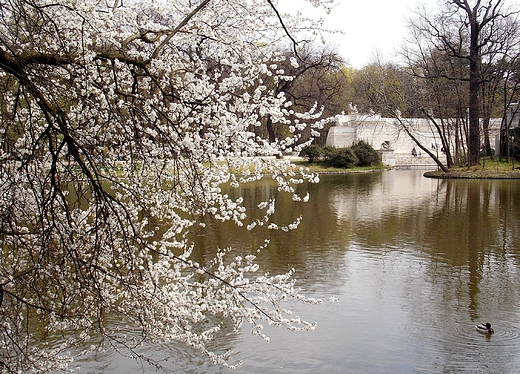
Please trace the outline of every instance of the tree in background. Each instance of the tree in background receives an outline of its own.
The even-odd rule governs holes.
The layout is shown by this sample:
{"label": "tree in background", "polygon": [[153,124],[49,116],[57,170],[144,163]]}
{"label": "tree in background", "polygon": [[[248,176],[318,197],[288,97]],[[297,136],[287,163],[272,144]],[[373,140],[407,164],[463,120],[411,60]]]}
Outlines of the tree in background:
{"label": "tree in background", "polygon": [[[455,165],[474,165],[481,155],[493,156],[494,152],[489,132],[491,118],[503,116],[502,132],[507,135],[508,121],[505,116],[511,103],[518,99],[518,90],[515,84],[519,46],[517,13],[508,9],[502,0],[486,2],[476,1],[471,4],[467,1],[450,0],[442,3],[437,13],[421,7],[410,21],[410,36],[403,52],[404,65],[375,61],[358,70],[345,68],[349,88],[344,88],[338,97],[343,97],[343,111],[350,101],[355,104],[361,113],[377,112],[386,117],[394,117],[399,125],[396,129],[396,137],[402,130],[445,171]],[[434,144],[419,144],[419,132],[429,131],[436,140]],[[413,122],[409,118],[428,118],[429,129],[425,129],[422,122]],[[504,143],[501,148],[510,149]],[[502,136],[507,141],[512,137]]]}
{"label": "tree in background", "polygon": [[390,63],[374,62],[353,73],[352,83],[354,87],[354,99],[350,101],[355,103],[360,111],[367,113],[372,110],[384,116],[392,115],[393,109],[398,108],[403,112],[407,110],[404,99],[404,89],[402,83],[402,76],[401,69],[398,65]]}
{"label": "tree in background", "polygon": [[505,71],[501,85],[503,101],[503,112],[504,114],[500,130],[501,138],[499,157],[505,156],[509,162],[516,160],[513,154],[520,154],[520,147],[518,143],[520,136],[517,134],[520,123],[514,123],[515,119],[517,120],[520,107],[518,104],[520,100],[520,53],[518,49],[510,55],[511,59],[508,64],[509,68]]}
{"label": "tree in background", "polygon": [[[348,86],[343,70],[343,60],[332,50],[326,45],[322,46],[312,42],[301,42],[296,51],[288,47],[280,49],[279,53],[283,58],[276,57],[270,65],[278,74],[272,74],[268,72],[263,79],[266,85],[275,95],[284,97],[292,103],[292,111],[297,112],[314,112],[319,111],[325,117],[331,117],[338,113],[343,103],[341,99],[342,93]],[[258,129],[257,133],[268,138],[271,143],[279,139],[283,139],[290,134],[290,129],[284,124],[273,120],[272,116],[267,116],[265,127],[267,134],[261,133],[262,129]],[[312,133],[311,129],[308,127],[300,133],[303,142],[316,138],[316,134]],[[327,127],[321,132],[326,135]],[[292,120],[299,120],[292,115]],[[317,141],[322,140],[318,137]]]}
{"label": "tree in background", "polygon": [[[262,336],[262,322],[291,329],[313,329],[315,324],[290,318],[280,302],[288,297],[311,303],[296,291],[290,274],[259,275],[254,253],[235,255],[221,248],[216,257],[203,263],[194,261],[187,232],[198,225],[198,218],[205,215],[252,228],[270,223],[274,208],[274,199],[258,205],[264,219],[249,218],[241,198],[232,199],[220,189],[223,183],[233,188],[270,174],[297,202],[307,198],[295,194],[294,185],[316,178],[283,162],[258,157],[297,149],[298,134],[307,127],[320,130],[319,111],[298,112],[283,91],[266,85],[265,76],[291,81],[291,72],[280,72],[273,62],[284,63],[286,56],[279,53],[278,42],[299,28],[309,29],[317,25],[284,22],[270,0],[191,1],[6,0],[0,2],[0,116],[1,120],[0,183],[0,319],[0,365],[2,372],[48,372],[66,369],[72,358],[66,355],[102,338],[114,345],[132,350],[142,341],[180,341],[202,352],[212,360],[226,365],[226,352],[213,352],[208,344],[224,325],[237,329],[246,321],[256,335]],[[286,136],[274,144],[254,134],[268,116],[272,123],[287,126]],[[120,325],[128,326],[137,333],[127,335]],[[135,357],[150,359],[135,351]],[[297,222],[283,226],[290,230]]]}
{"label": "tree in background", "polygon": [[[517,37],[514,32],[510,32],[510,26],[516,24],[516,13],[505,8],[503,0],[498,0],[483,2],[479,0],[471,2],[467,0],[450,0],[443,3],[439,12],[433,14],[425,8],[417,12],[410,25],[414,36],[414,44],[410,44],[410,50],[414,56],[429,56],[434,51],[439,51],[451,59],[460,60],[467,66],[467,73],[463,79],[468,83],[467,89],[468,95],[468,132],[467,136],[468,152],[468,165],[474,165],[478,163],[481,149],[480,138],[480,117],[482,106],[481,95],[483,82],[482,63],[493,64],[497,56],[505,54],[507,41]],[[446,76],[447,79],[460,79],[460,77]],[[452,63],[458,65],[457,61]]]}
{"label": "tree in background", "polygon": [[409,54],[409,72],[415,79],[415,84],[407,89],[413,91],[407,95],[408,107],[415,108],[418,112],[418,117],[429,119],[432,129],[439,141],[439,145],[432,150],[429,144],[424,146],[430,149],[437,159],[439,155],[438,149],[446,158],[446,168],[450,168],[455,164],[465,163],[467,154],[464,140],[467,138],[468,131],[467,108],[467,92],[465,83],[466,65],[459,60],[454,60],[442,52],[434,49],[427,54],[423,50],[420,55]]}

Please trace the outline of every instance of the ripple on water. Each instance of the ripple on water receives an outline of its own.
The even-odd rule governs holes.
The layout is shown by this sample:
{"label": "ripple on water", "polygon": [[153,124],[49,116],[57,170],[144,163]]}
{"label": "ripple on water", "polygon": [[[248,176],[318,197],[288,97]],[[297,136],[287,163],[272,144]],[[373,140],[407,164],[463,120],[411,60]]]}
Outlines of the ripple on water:
{"label": "ripple on water", "polygon": [[419,357],[416,369],[421,372],[457,372],[480,373],[509,373],[520,372],[520,359],[517,354],[520,346],[520,329],[514,325],[502,324],[493,324],[495,334],[483,334],[476,330],[476,322],[465,320],[456,322],[451,327],[430,325],[424,331],[407,331],[414,344],[418,345]]}

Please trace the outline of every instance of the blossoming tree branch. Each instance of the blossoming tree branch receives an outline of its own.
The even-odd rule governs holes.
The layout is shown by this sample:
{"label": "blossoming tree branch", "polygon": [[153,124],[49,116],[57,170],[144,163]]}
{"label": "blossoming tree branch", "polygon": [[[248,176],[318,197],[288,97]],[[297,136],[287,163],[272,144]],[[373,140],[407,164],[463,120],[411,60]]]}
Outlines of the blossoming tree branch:
{"label": "blossoming tree branch", "polygon": [[[232,200],[222,187],[233,188],[264,178],[275,178],[279,190],[291,194],[296,202],[309,198],[295,193],[295,186],[306,180],[315,182],[317,177],[274,156],[298,151],[305,143],[300,136],[304,130],[314,136],[324,123],[319,108],[297,114],[284,94],[275,95],[265,81],[292,80],[276,65],[287,57],[279,49],[281,41],[297,42],[298,30],[319,28],[319,24],[282,15],[272,0],[0,0],[0,246],[0,372],[46,372],[70,368],[74,352],[104,340],[134,350],[135,341],[122,335],[119,325],[130,326],[141,341],[180,341],[204,353],[213,362],[228,365],[226,352],[214,352],[207,346],[224,325],[239,329],[244,322],[261,336],[262,323],[291,329],[313,329],[315,324],[292,317],[281,301],[290,298],[303,302],[319,302],[300,295],[290,274],[265,275],[255,262],[255,251],[245,256],[230,255],[231,250],[219,247],[216,257],[204,263],[194,262],[188,233],[206,215],[255,230],[260,226],[280,227],[273,222],[274,199],[257,205],[263,219],[249,217],[240,197]],[[287,127],[287,138],[270,141],[261,136],[266,119]],[[297,53],[289,59],[293,66],[300,64]],[[314,6],[326,6],[325,1],[313,0]],[[282,227],[295,228],[297,221]]]}

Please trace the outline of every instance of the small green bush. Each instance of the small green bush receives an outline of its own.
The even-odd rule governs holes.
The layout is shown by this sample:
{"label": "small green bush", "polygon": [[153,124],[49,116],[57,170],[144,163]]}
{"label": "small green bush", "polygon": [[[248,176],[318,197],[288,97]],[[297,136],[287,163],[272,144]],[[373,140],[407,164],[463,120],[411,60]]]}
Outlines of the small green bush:
{"label": "small green bush", "polygon": [[338,150],[338,148],[331,146],[325,146],[323,147],[322,148],[322,157],[324,161],[328,160],[336,154]]}
{"label": "small green bush", "polygon": [[312,163],[319,160],[323,153],[323,151],[321,147],[317,145],[308,145],[301,149],[300,156],[300,157],[306,158],[309,163]]}
{"label": "small green bush", "polygon": [[352,147],[352,149],[358,159],[357,166],[370,166],[375,165],[381,162],[381,158],[378,152],[370,145],[363,141],[361,141]]}
{"label": "small green bush", "polygon": [[341,149],[336,149],[334,153],[326,156],[328,157],[323,161],[326,165],[338,168],[348,168],[354,166],[359,162],[355,154],[351,148],[339,148]]}
{"label": "small green bush", "polygon": [[355,166],[371,166],[379,164],[381,160],[379,153],[371,147],[368,143],[361,141],[357,144],[347,148],[338,148],[331,146],[325,146],[321,147],[317,145],[309,145],[304,147],[300,152],[300,156],[307,159],[309,163],[317,162],[327,166],[339,168],[349,168]]}

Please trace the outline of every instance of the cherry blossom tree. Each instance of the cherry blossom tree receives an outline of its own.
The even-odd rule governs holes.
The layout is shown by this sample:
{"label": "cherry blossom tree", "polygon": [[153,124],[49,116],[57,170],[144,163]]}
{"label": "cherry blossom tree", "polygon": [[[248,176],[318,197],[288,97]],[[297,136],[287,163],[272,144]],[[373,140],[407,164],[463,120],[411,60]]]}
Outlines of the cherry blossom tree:
{"label": "cherry blossom tree", "polygon": [[[265,323],[290,329],[314,329],[315,323],[293,318],[281,301],[288,298],[315,303],[299,294],[290,273],[265,275],[255,262],[255,252],[242,256],[230,255],[229,249],[218,249],[216,257],[203,263],[192,260],[193,245],[188,238],[189,229],[205,230],[199,218],[206,215],[253,229],[263,226],[293,229],[299,221],[280,225],[273,223],[274,199],[257,205],[263,219],[248,216],[241,197],[232,200],[223,190],[268,177],[277,180],[279,190],[293,195],[294,201],[305,201],[308,197],[295,194],[295,186],[305,181],[316,181],[318,177],[271,156],[299,151],[297,134],[308,126],[315,135],[324,122],[319,108],[297,114],[284,94],[274,95],[261,79],[267,74],[276,79],[291,79],[278,71],[275,61],[285,61],[276,44],[289,37],[294,43],[299,30],[316,29],[320,26],[304,19],[284,18],[272,0],[0,0],[0,144],[0,246],[0,367],[2,372],[45,372],[68,369],[73,358],[67,354],[98,340],[96,336],[131,349],[134,343],[122,335],[114,321],[131,327],[142,341],[179,341],[199,350],[215,363],[227,365],[226,352],[213,352],[207,345],[224,325],[238,329],[245,321],[259,337]],[[285,125],[293,135],[272,143],[253,134],[268,115],[272,122]],[[327,6],[325,1],[313,0],[314,6]]]}

